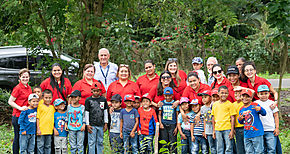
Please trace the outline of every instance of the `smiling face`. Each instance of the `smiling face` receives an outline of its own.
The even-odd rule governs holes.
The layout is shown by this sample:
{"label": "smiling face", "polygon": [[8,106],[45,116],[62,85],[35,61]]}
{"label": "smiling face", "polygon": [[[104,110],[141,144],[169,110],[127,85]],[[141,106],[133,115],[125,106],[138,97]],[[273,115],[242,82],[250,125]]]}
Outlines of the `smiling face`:
{"label": "smiling face", "polygon": [[242,96],[242,100],[245,106],[248,106],[252,101],[252,97],[251,97],[248,95],[247,94],[243,94]]}
{"label": "smiling face", "polygon": [[204,64],[193,63],[192,65],[194,70],[200,70],[203,65]]}
{"label": "smiling face", "polygon": [[270,95],[271,94],[267,91],[261,91],[263,92],[258,92],[257,94],[261,101],[267,101]]}
{"label": "smiling face", "polygon": [[32,109],[37,108],[39,100],[38,98],[33,98],[29,101],[29,105]]}
{"label": "smiling face", "polygon": [[146,63],[145,66],[145,70],[146,74],[151,75],[155,73],[155,66],[151,63]]}
{"label": "smiling face", "polygon": [[85,78],[85,79],[89,80],[93,79],[95,72],[94,73],[94,68],[92,67],[87,68],[83,73]]}
{"label": "smiling face", "polygon": [[94,97],[99,97],[101,93],[101,89],[92,89],[91,91]]}
{"label": "smiling face", "polygon": [[57,110],[59,110],[64,111],[65,107],[65,105],[66,104],[62,103],[54,108]]}
{"label": "smiling face", "polygon": [[198,113],[200,109],[200,105],[198,104],[194,105],[192,105],[192,111],[196,113]]}
{"label": "smiling face", "polygon": [[167,102],[171,102],[173,98],[173,95],[164,95],[164,97],[166,101]]}
{"label": "smiling face", "polygon": [[237,90],[239,91],[235,91],[234,94],[235,98],[237,101],[241,101],[242,100],[241,95],[241,90]]}
{"label": "smiling face", "polygon": [[119,79],[123,80],[127,80],[129,77],[129,69],[126,67],[121,67],[119,70],[118,75]]}
{"label": "smiling face", "polygon": [[33,93],[37,94],[39,97],[40,99],[42,95],[42,92],[40,88],[34,88],[33,91]]}
{"label": "smiling face", "polygon": [[202,102],[205,104],[210,104],[211,102],[211,96],[207,95],[202,95]]}
{"label": "smiling face", "polygon": [[171,62],[173,63],[168,64],[168,70],[171,74],[175,74],[177,70],[177,66],[176,62]]}
{"label": "smiling face", "polygon": [[195,76],[190,76],[188,79],[189,86],[195,90],[199,88],[200,84],[200,79],[199,79]]}
{"label": "smiling face", "polygon": [[53,75],[55,79],[60,79],[60,78],[62,74],[62,69],[58,66],[54,66],[52,69],[52,75]]}
{"label": "smiling face", "polygon": [[49,105],[51,103],[52,99],[52,94],[50,93],[44,93],[43,96],[44,104]]}
{"label": "smiling face", "polygon": [[237,74],[228,74],[228,78],[232,85],[233,84],[234,84],[238,82],[239,80],[239,75]]}
{"label": "smiling face", "polygon": [[27,85],[29,81],[30,77],[29,73],[27,72],[24,73],[20,76],[19,77],[20,81],[23,85]]}
{"label": "smiling face", "polygon": [[149,99],[145,98],[143,98],[142,101],[142,105],[144,109],[148,109],[150,107],[151,103],[151,101]]}
{"label": "smiling face", "polygon": [[227,89],[220,89],[218,93],[219,93],[220,99],[222,101],[226,101],[229,94],[229,93]]}
{"label": "smiling face", "polygon": [[215,102],[219,100],[220,99],[219,95],[215,94],[213,94],[212,97],[212,101]]}
{"label": "smiling face", "polygon": [[168,86],[172,80],[171,76],[167,73],[164,73],[161,77],[160,75],[161,81],[163,86]]}
{"label": "smiling face", "polygon": [[185,102],[184,102],[180,105],[181,107],[184,111],[188,111],[189,109],[189,103]]}
{"label": "smiling face", "polygon": [[223,72],[221,67],[217,66],[216,65],[213,69],[213,73],[212,71],[214,77],[218,80],[222,79],[223,77]]}
{"label": "smiling face", "polygon": [[110,58],[110,54],[109,54],[108,50],[104,49],[102,50],[100,50],[98,56],[99,60],[101,64],[108,64],[109,58]]}
{"label": "smiling face", "polygon": [[111,103],[112,103],[112,107],[115,109],[120,109],[121,107],[121,105],[122,103],[118,101],[113,100]]}
{"label": "smiling face", "polygon": [[126,107],[130,107],[129,108],[133,106],[133,101],[128,100],[123,102],[126,104]]}
{"label": "smiling face", "polygon": [[209,73],[213,72],[212,71],[212,69],[213,65],[217,64],[215,60],[213,59],[209,59],[207,62],[207,68]]}
{"label": "smiling face", "polygon": [[246,65],[244,69],[244,73],[248,78],[252,78],[256,75],[256,71],[252,65],[248,65],[247,66]]}

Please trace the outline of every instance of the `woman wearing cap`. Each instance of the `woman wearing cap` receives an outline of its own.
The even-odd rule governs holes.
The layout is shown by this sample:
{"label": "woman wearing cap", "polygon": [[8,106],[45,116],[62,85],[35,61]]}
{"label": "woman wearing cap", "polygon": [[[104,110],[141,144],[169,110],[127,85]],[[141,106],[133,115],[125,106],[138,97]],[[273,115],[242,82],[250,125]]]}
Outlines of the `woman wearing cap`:
{"label": "woman wearing cap", "polygon": [[[153,102],[152,103],[155,107],[159,107],[163,105],[162,104],[161,101],[165,99],[163,95],[163,92],[166,87],[171,87],[173,90],[173,100],[175,100],[176,101],[180,99],[180,96],[176,89],[176,87],[172,79],[171,73],[167,71],[161,72],[158,85],[153,86],[149,92],[149,99],[150,97]],[[173,106],[177,107],[178,103],[174,103],[175,105]]]}
{"label": "woman wearing cap", "polygon": [[254,90],[255,91],[254,100],[259,100],[259,97],[257,95],[257,90],[259,86],[264,84],[268,86],[270,90],[270,92],[275,96],[270,95],[269,99],[274,101],[276,102],[278,98],[278,94],[274,89],[270,82],[267,80],[263,78],[257,76],[256,73],[256,67],[254,63],[252,62],[245,62],[242,68],[242,73],[247,79],[247,83],[249,88]]}
{"label": "woman wearing cap", "polygon": [[142,96],[143,95],[149,92],[152,87],[153,86],[158,84],[159,78],[158,74],[156,73],[155,72],[155,65],[152,60],[146,60],[144,63],[145,70],[146,74],[139,77],[136,82],[140,90]]}
{"label": "woman wearing cap", "polygon": [[211,87],[212,89],[216,88],[220,88],[219,87],[224,85],[225,86],[229,89],[229,95],[227,99],[231,102],[234,102],[235,101],[233,89],[231,82],[224,76],[224,72],[221,66],[222,65],[216,64],[214,65],[213,65],[212,69],[212,73],[214,77],[215,78],[213,84],[212,82]]}
{"label": "woman wearing cap", "polygon": [[50,77],[46,79],[42,82],[40,86],[42,90],[43,91],[47,89],[51,90],[53,94],[52,102],[54,102],[54,100],[58,98],[62,99],[67,102],[67,96],[72,92],[72,88],[71,83],[69,79],[64,77],[63,71],[61,66],[57,63],[54,63],[52,66]]}
{"label": "woman wearing cap", "polygon": [[27,110],[28,109],[27,104],[28,106],[28,98],[32,91],[31,87],[28,84],[30,77],[30,73],[28,69],[21,69],[19,72],[19,84],[13,88],[13,90],[10,97],[8,101],[8,104],[13,107],[12,119],[12,123],[14,130],[13,150],[13,153],[19,153],[19,135],[20,127],[18,123],[18,119],[20,115],[21,111]]}
{"label": "woman wearing cap", "polygon": [[72,89],[73,91],[75,90],[79,90],[81,93],[81,98],[79,102],[80,104],[85,105],[85,101],[88,97],[92,96],[91,87],[93,83],[98,82],[103,86],[98,88],[102,89],[102,95],[105,95],[106,91],[101,81],[99,81],[95,79],[94,78],[95,73],[95,69],[94,65],[90,64],[86,64],[84,67],[83,72],[83,79],[80,80],[75,83]]}
{"label": "woman wearing cap", "polygon": [[[134,82],[130,80],[131,76],[131,71],[128,65],[122,64],[120,64],[119,68],[118,66],[117,77],[119,78],[118,80],[111,83],[108,88],[106,97],[108,101],[108,104],[111,105],[111,102],[109,101],[113,95],[118,94],[119,94],[123,99],[125,95],[130,94],[134,96],[134,95],[141,96],[140,90],[137,84]],[[127,107],[122,99],[122,103],[121,107],[123,108]]]}
{"label": "woman wearing cap", "polygon": [[176,89],[180,96],[183,92],[186,86],[187,86],[186,81],[187,77],[186,73],[182,70],[179,70],[178,66],[177,59],[171,58],[169,58],[165,66],[165,71],[166,71],[170,72],[173,81],[176,86]]}

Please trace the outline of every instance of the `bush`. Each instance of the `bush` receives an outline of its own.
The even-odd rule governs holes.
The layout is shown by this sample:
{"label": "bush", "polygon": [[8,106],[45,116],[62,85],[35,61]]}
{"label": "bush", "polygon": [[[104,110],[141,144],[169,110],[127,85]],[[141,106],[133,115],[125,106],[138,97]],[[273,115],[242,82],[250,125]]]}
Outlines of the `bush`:
{"label": "bush", "polygon": [[8,100],[10,96],[10,92],[4,89],[1,89],[0,87],[0,125],[5,124],[6,122],[6,124],[10,123],[11,119],[12,107],[8,104]]}

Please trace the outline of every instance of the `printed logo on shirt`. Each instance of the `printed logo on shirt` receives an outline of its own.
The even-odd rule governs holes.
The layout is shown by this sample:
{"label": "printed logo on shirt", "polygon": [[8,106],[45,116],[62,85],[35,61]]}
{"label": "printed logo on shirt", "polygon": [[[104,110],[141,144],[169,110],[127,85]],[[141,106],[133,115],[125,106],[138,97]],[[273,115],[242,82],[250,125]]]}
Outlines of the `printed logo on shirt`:
{"label": "printed logo on shirt", "polygon": [[211,110],[210,110],[204,114],[205,120],[207,124],[211,124],[212,123],[212,119]]}
{"label": "printed logo on shirt", "polygon": [[100,102],[100,108],[103,109],[104,109],[104,103],[106,102]]}
{"label": "printed logo on shirt", "polygon": [[130,119],[134,119],[134,114],[130,114]]}
{"label": "printed logo on shirt", "polygon": [[64,117],[61,117],[59,118],[63,118],[59,120],[57,124],[58,126],[58,128],[56,128],[62,132],[65,130],[65,122]]}
{"label": "printed logo on shirt", "polygon": [[70,116],[70,117],[69,121],[70,119],[69,125],[73,127],[77,127],[76,128],[81,126],[81,123],[79,122],[81,117],[81,111],[78,111],[74,110],[74,112],[69,112]]}
{"label": "printed logo on shirt", "polygon": [[244,125],[244,129],[247,130],[255,130],[253,131],[259,130],[254,126],[252,126],[254,122],[254,117],[249,109],[248,111],[244,111],[243,113],[244,119],[245,117]]}
{"label": "printed logo on shirt", "polygon": [[174,108],[173,110],[172,106],[163,106],[163,120],[173,120]]}
{"label": "printed logo on shirt", "polygon": [[38,113],[34,112],[32,114],[31,112],[28,116],[28,121],[34,123],[36,122],[36,114]]}

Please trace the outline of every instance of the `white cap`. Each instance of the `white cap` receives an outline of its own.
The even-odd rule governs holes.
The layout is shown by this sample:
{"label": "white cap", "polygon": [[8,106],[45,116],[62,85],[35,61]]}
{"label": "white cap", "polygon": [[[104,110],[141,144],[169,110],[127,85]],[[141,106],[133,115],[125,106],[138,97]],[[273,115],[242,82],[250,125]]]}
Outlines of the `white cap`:
{"label": "white cap", "polygon": [[29,101],[34,98],[37,98],[38,100],[39,96],[37,94],[33,93],[29,95],[28,100]]}

